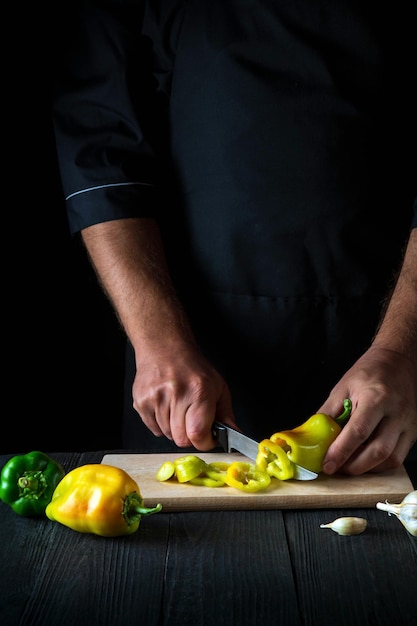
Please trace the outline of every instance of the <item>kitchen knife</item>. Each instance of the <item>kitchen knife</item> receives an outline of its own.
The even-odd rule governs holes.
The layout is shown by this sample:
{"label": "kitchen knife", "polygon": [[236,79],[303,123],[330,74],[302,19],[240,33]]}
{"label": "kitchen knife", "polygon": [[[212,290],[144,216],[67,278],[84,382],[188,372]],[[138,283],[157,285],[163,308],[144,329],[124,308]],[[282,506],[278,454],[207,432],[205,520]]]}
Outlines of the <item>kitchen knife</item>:
{"label": "kitchen knife", "polygon": [[[244,435],[240,432],[220,422],[214,422],[213,427],[213,435],[218,441],[222,448],[229,453],[234,449],[255,462],[256,461],[258,450],[258,442]],[[293,478],[297,480],[313,480],[317,478],[318,474],[296,464],[294,464],[294,474]]]}

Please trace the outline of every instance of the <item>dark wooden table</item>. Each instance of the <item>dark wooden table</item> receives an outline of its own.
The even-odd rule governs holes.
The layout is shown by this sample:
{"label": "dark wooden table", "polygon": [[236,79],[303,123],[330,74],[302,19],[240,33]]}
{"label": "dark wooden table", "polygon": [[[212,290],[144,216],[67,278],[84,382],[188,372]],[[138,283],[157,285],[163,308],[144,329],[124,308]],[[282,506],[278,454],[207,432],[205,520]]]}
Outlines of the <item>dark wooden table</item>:
{"label": "dark wooden table", "polygon": [[[138,532],[128,537],[108,538],[78,533],[50,520],[20,517],[0,501],[0,626],[227,626],[299,626],[395,626],[417,624],[417,540],[406,531],[397,518],[377,509],[339,509],[160,513],[142,519]],[[346,515],[365,517],[369,525],[362,535],[342,537],[330,530],[319,529],[321,524]],[[120,451],[107,450],[81,453],[50,453],[68,471],[79,465],[100,462],[103,455]],[[415,487],[417,483],[417,463],[405,463],[406,468]],[[1,455],[1,468],[11,455]]]}

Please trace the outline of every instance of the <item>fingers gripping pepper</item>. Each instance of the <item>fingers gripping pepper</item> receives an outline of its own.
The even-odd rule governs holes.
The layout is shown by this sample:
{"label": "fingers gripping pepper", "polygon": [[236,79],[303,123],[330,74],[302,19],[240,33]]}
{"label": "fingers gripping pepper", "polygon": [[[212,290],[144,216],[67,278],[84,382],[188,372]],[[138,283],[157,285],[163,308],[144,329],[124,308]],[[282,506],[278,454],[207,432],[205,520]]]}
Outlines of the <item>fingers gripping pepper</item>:
{"label": "fingers gripping pepper", "polygon": [[54,491],[58,483],[64,476],[65,472],[61,465],[46,454],[40,451],[33,451],[26,454],[13,456],[2,468],[0,480],[0,499],[6,503],[18,514],[24,516],[35,516],[44,514],[46,507],[51,500]]}
{"label": "fingers gripping pepper", "polygon": [[145,508],[138,484],[123,469],[103,464],[91,464],[78,467],[67,474],[56,487],[51,501],[45,511],[47,516],[50,520],[58,522],[78,532],[95,534],[108,537],[133,534],[138,528],[142,516],[158,512],[163,508],[160,504],[152,508]]}
{"label": "fingers gripping pepper", "polygon": [[317,473],[321,471],[323,460],[329,447],[341,431],[341,425],[351,414],[352,404],[349,398],[344,401],[344,411],[339,417],[335,419],[328,415],[323,413],[313,415],[305,422],[292,430],[288,430],[275,433],[270,437],[271,441],[279,445],[285,450],[290,461]]}

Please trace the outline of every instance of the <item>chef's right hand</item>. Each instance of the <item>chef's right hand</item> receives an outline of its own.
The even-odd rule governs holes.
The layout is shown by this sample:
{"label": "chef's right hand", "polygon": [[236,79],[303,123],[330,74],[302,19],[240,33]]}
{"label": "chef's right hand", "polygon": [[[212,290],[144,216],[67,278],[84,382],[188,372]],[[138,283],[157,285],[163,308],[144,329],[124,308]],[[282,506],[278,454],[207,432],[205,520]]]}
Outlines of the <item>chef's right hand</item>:
{"label": "chef's right hand", "polygon": [[232,408],[231,395],[226,382],[194,345],[184,344],[168,345],[164,344],[151,351],[142,349],[136,357],[136,374],[132,389],[133,397],[133,406],[144,423],[155,436],[165,436],[180,447],[193,447],[202,451],[212,450],[218,444],[211,433],[214,420],[221,421],[237,429]]}

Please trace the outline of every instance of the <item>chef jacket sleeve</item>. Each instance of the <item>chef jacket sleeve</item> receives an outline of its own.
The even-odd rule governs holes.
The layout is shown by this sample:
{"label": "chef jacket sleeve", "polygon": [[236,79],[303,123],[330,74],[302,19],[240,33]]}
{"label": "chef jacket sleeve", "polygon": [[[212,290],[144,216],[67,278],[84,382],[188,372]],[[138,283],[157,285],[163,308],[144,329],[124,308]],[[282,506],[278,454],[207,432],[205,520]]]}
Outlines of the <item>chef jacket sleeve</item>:
{"label": "chef jacket sleeve", "polygon": [[141,31],[143,2],[136,0],[97,0],[78,2],[78,7],[70,16],[67,40],[64,46],[62,66],[58,68],[54,91],[54,125],[58,159],[63,189],[66,199],[70,231],[74,233],[95,223],[126,217],[152,217],[156,206],[154,187],[155,157],[152,145],[151,114],[153,105],[152,82],[146,70],[148,53]]}

